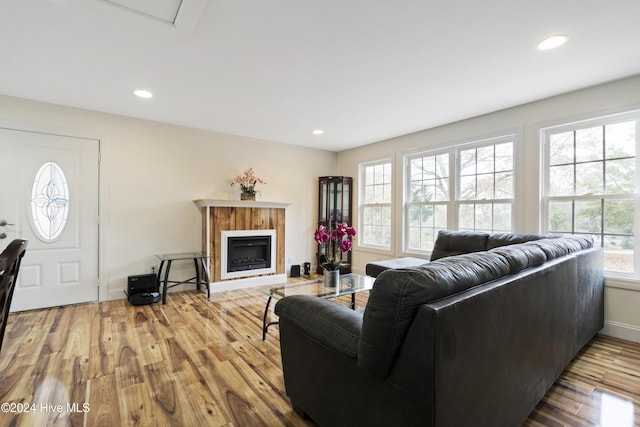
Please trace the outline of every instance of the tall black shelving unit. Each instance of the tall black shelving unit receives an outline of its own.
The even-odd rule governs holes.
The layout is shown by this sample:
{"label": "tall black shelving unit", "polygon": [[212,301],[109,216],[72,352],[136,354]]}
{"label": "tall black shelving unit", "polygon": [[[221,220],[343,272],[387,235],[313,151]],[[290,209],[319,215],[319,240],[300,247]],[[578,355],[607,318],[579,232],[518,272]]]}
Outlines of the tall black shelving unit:
{"label": "tall black shelving unit", "polygon": [[[352,207],[353,181],[351,177],[337,176],[326,176],[319,178],[319,201],[318,226],[323,225],[330,229],[334,229],[336,224],[344,222],[352,226]],[[350,273],[352,253],[349,251],[343,255],[342,260],[348,264],[340,269],[342,274]],[[322,275],[323,271],[319,261],[320,256],[324,254],[325,248],[318,244],[317,263],[318,261],[317,273]]]}

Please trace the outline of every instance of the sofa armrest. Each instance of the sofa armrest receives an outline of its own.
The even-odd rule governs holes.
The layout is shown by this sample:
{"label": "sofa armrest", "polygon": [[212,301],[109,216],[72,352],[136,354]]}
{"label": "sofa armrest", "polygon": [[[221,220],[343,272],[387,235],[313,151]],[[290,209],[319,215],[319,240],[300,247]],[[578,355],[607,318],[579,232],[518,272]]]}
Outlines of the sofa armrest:
{"label": "sofa armrest", "polygon": [[362,313],[348,308],[330,300],[308,295],[294,295],[283,298],[275,305],[275,312],[280,318],[280,322],[287,322],[320,344],[350,358],[356,359],[362,324]]}

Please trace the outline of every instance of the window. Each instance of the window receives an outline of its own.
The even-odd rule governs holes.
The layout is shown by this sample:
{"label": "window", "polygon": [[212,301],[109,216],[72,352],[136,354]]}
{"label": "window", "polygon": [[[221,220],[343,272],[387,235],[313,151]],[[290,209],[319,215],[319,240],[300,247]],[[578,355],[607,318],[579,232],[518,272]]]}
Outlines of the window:
{"label": "window", "polygon": [[506,232],[512,230],[512,207],[514,194],[513,175],[513,142],[507,141],[484,146],[460,149],[458,159],[459,182],[458,201],[458,230],[464,230],[495,232]]}
{"label": "window", "polygon": [[386,250],[391,250],[392,204],[392,166],[390,159],[360,165],[361,194],[363,195],[360,207],[360,245]]}
{"label": "window", "polygon": [[409,252],[430,252],[439,231],[447,228],[452,229],[499,232],[512,231],[512,210],[514,194],[514,136],[510,135],[474,143],[455,146],[445,151],[415,154],[405,157],[406,176],[405,187],[405,250]]}
{"label": "window", "polygon": [[420,154],[408,158],[407,165],[407,182],[405,187],[407,200],[405,212],[406,233],[405,242],[406,249],[410,251],[427,251],[432,249],[435,238],[439,230],[447,228],[448,204],[450,200],[449,153],[444,153],[424,155]]}
{"label": "window", "polygon": [[546,222],[544,231],[556,234],[580,234],[592,236],[596,244],[601,245],[605,251],[605,270],[638,275],[638,255],[634,249],[638,243],[634,232],[637,203],[637,162],[638,132],[640,113],[637,112],[544,129],[542,133],[545,153],[543,216]]}

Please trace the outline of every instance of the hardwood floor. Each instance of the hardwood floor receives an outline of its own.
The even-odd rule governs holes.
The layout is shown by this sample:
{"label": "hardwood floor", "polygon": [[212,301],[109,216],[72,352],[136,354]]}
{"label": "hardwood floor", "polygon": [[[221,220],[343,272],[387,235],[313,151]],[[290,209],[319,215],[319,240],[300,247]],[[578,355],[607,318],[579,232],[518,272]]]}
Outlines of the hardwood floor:
{"label": "hardwood floor", "polygon": [[[267,297],[251,289],[212,294],[210,301],[198,291],[170,293],[166,306],[159,304],[135,307],[123,300],[62,307],[17,313],[10,316],[0,360],[0,426],[233,426],[313,426],[292,411],[285,393],[281,369],[277,326],[271,327],[266,342],[261,339],[262,316]],[[525,426],[640,426],[640,344],[599,336],[590,343],[567,369],[530,416]],[[361,307],[366,301],[366,294],[361,294],[356,303]]]}

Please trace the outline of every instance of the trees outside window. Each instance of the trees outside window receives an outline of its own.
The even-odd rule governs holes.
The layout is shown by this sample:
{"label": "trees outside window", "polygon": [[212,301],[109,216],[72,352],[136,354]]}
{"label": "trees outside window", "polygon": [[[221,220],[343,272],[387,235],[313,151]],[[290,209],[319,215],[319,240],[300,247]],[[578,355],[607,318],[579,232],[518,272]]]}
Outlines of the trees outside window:
{"label": "trees outside window", "polygon": [[506,232],[512,230],[512,209],[514,193],[514,170],[513,141],[505,141],[459,150],[459,174],[460,178],[458,196],[458,229],[463,230],[494,232]]}
{"label": "trees outside window", "polygon": [[435,238],[439,230],[447,228],[450,193],[450,153],[425,154],[415,155],[407,159],[407,181],[405,185],[407,203],[405,205],[405,249],[412,251],[428,251],[432,249]]}
{"label": "trees outside window", "polygon": [[556,234],[579,234],[591,236],[605,251],[605,270],[634,275],[638,275],[638,255],[634,248],[638,245],[635,229],[638,205],[637,188],[637,166],[638,130],[640,113],[636,112],[543,129],[542,136],[545,157],[543,209],[544,231]]}
{"label": "trees outside window", "polygon": [[418,253],[431,251],[438,232],[445,229],[452,229],[497,232],[512,231],[512,212],[514,193],[514,136],[510,135],[452,147],[444,151],[411,154],[405,157],[405,163],[404,246],[405,251]]}
{"label": "trees outside window", "polygon": [[360,245],[383,250],[390,250],[392,241],[392,164],[390,158],[379,161],[360,165],[361,194],[360,213]]}

